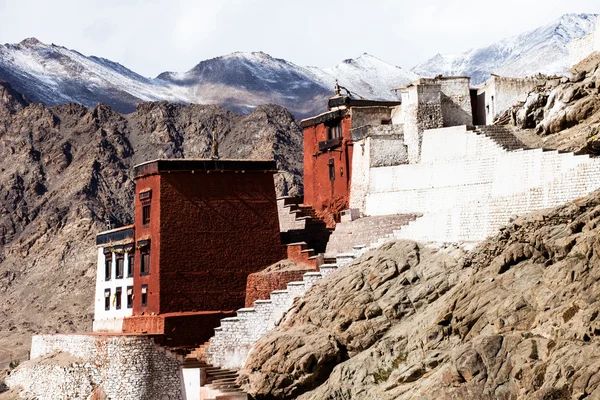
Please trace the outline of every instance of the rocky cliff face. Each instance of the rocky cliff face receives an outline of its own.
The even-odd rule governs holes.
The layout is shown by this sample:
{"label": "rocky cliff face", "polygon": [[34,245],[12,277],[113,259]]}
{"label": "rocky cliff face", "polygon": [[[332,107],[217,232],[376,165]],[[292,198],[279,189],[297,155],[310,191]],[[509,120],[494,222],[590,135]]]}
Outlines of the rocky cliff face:
{"label": "rocky cliff face", "polygon": [[411,242],[401,241],[385,245],[317,283],[304,297],[297,300],[284,322],[257,344],[242,375],[245,388],[259,399],[301,398],[306,399],[580,399],[600,397],[599,285],[600,241],[600,191],[556,209],[542,211],[521,217],[467,254],[456,248],[435,249]]}
{"label": "rocky cliff face", "polygon": [[31,104],[6,83],[0,83],[0,212],[0,367],[12,359],[25,358],[31,333],[84,331],[91,329],[92,305],[95,275],[95,233],[107,228],[107,223],[114,227],[132,222],[133,186],[132,169],[135,164],[161,157],[202,158],[210,155],[210,137],[214,128],[218,131],[220,155],[224,158],[275,158],[282,173],[276,178],[279,194],[295,194],[301,191],[300,176],[302,168],[301,148],[302,132],[289,112],[278,106],[260,106],[251,115],[241,116],[216,106],[176,105],[165,103],[141,103],[134,113],[123,115],[102,104],[90,109],[73,103],[49,108],[40,104]]}

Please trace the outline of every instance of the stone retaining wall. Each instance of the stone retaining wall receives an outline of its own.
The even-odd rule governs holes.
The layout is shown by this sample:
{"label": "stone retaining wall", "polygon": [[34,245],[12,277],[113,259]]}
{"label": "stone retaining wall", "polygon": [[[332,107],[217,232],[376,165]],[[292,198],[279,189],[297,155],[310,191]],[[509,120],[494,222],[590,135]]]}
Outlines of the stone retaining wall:
{"label": "stone retaining wall", "polygon": [[539,149],[530,150],[504,151],[488,137],[456,128],[425,131],[423,143],[422,163],[370,169],[369,190],[365,207],[367,215],[383,215],[405,213],[421,213],[425,216],[398,231],[395,237],[421,241],[439,241],[446,242],[482,240],[510,221],[510,217],[567,202],[587,194],[600,187],[600,160],[588,157]]}
{"label": "stone retaining wall", "polygon": [[181,370],[181,360],[158,346],[150,338],[138,336],[69,335],[41,335],[32,337],[31,359],[20,366],[5,380],[9,387],[21,386],[26,394],[41,400],[68,399],[86,399],[93,395],[103,395],[110,399],[135,400],[142,399],[173,400],[184,399]]}

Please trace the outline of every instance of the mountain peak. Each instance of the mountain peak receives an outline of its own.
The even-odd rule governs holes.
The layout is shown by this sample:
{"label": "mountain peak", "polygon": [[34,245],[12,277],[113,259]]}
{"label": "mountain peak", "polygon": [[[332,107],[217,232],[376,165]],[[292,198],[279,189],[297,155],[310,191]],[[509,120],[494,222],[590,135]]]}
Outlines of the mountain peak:
{"label": "mountain peak", "polygon": [[45,44],[34,37],[30,37],[23,40],[19,43],[19,45],[27,47],[31,47],[44,46]]}
{"label": "mountain peak", "polygon": [[463,75],[472,76],[472,85],[480,85],[489,77],[492,72],[506,76],[524,77],[534,75],[538,73],[549,74],[556,74],[561,73],[569,69],[569,53],[567,45],[574,40],[585,36],[595,30],[598,14],[577,14],[573,13],[563,15],[547,24],[530,31],[514,36],[503,39],[484,47],[468,50],[461,53],[437,55],[423,63],[415,66],[412,70],[422,76],[451,75]]}

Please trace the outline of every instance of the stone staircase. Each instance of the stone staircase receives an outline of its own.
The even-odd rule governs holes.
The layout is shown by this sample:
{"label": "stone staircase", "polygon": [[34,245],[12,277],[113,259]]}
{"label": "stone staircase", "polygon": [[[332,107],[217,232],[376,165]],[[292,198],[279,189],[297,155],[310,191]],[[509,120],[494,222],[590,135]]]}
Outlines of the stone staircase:
{"label": "stone staircase", "polygon": [[522,149],[528,149],[528,147],[524,144],[514,135],[513,130],[509,126],[499,125],[486,125],[484,126],[475,126],[474,132],[479,135],[483,135],[491,139],[503,149],[507,151],[514,151]]}
{"label": "stone staircase", "polygon": [[[368,246],[356,246],[349,252],[336,255],[336,263],[322,264],[317,272],[305,273],[302,281],[289,282],[286,289],[273,291],[269,300],[256,300],[253,308],[244,308],[237,311],[237,316],[221,320],[221,326],[215,329],[215,335],[211,338],[210,343],[205,349],[206,361],[216,367],[237,370],[243,366],[254,344],[269,331],[279,324],[285,314],[291,307],[295,299],[303,295],[316,282],[351,262],[370,248],[375,248],[386,241],[379,241]],[[393,239],[393,235],[385,239],[389,240]]]}
{"label": "stone staircase", "polygon": [[200,400],[235,400],[248,399],[248,395],[243,391],[237,382],[239,373],[235,370],[229,370],[214,366],[206,362],[206,347],[210,344],[207,342],[186,355],[183,361],[182,368],[196,368],[201,370],[201,384],[198,395]]}
{"label": "stone staircase", "polygon": [[418,217],[414,214],[395,214],[392,215],[365,217],[357,219],[353,221],[337,223],[336,227],[329,240],[325,254],[325,257],[334,257],[338,254],[349,253],[356,246],[366,246],[378,240],[378,239],[392,236],[394,230],[398,230]]}
{"label": "stone staircase", "polygon": [[[475,243],[484,239],[508,223],[515,216],[541,209],[560,205],[588,194],[600,187],[600,159],[572,153],[541,149],[523,149],[522,143],[508,135],[509,128],[492,126],[485,129],[485,137],[502,147],[503,153],[480,151],[478,160],[456,158],[453,168],[451,160],[445,160],[437,166],[438,172],[431,163],[420,168],[431,168],[420,180],[432,179],[419,192],[423,206],[419,211],[416,202],[412,202],[411,210],[424,212],[423,216],[394,232],[394,238],[430,242],[468,242]],[[408,191],[396,193],[393,202],[408,204],[413,194]],[[453,177],[443,175],[445,170],[453,170],[454,177],[461,176],[462,182],[455,182],[455,187],[441,187]],[[475,169],[477,174],[466,173]]]}
{"label": "stone staircase", "polygon": [[287,244],[306,243],[307,249],[313,249],[315,254],[324,253],[332,229],[328,228],[323,220],[319,218],[315,210],[310,206],[301,204],[301,199],[297,197],[279,197],[277,202],[280,224],[280,228],[282,243]]}

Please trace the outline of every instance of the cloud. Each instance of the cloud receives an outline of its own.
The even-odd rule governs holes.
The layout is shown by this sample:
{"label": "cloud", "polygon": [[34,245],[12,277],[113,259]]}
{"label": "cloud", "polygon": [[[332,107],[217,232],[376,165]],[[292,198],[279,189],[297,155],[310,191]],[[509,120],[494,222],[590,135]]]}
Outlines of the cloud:
{"label": "cloud", "polygon": [[154,76],[164,71],[186,71],[202,60],[237,51],[262,51],[301,65],[334,66],[344,59],[368,52],[388,62],[408,68],[438,53],[458,52],[488,44],[549,22],[566,12],[600,12],[598,0],[550,0],[542,6],[539,0],[505,0],[501,3],[470,0],[423,0],[418,2],[403,0],[307,0],[294,2],[278,0],[118,0],[93,1],[87,0],[31,0],[27,2],[0,0],[0,41],[14,43],[32,35],[47,43],[53,42],[89,55],[96,55],[116,61],[146,76]]}

